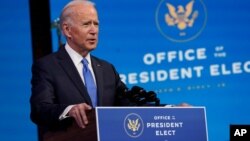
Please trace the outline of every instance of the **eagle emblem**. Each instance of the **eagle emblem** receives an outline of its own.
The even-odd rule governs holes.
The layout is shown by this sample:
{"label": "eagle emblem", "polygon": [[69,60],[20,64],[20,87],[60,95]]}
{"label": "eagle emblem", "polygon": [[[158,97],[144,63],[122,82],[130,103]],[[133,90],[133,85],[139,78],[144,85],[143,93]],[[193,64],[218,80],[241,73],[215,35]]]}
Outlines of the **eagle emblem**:
{"label": "eagle emblem", "polygon": [[132,130],[134,132],[138,131],[138,130],[140,126],[139,119],[138,118],[135,120],[128,119],[128,121],[129,121],[127,125],[128,127],[128,129]]}
{"label": "eagle emblem", "polygon": [[188,27],[192,27],[196,18],[198,17],[198,12],[197,10],[193,12],[193,8],[194,0],[192,0],[185,6],[185,10],[184,7],[182,5],[178,5],[177,7],[177,11],[176,9],[172,4],[168,3],[166,3],[166,5],[169,11],[169,13],[165,14],[165,22],[166,22],[168,26],[178,26],[176,27],[180,30],[183,30],[187,28]]}

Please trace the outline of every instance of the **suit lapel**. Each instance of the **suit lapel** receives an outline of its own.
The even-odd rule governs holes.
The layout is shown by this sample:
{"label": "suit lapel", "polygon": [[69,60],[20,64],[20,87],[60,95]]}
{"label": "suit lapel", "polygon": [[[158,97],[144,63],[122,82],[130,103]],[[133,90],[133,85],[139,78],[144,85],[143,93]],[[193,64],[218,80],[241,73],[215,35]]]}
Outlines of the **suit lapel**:
{"label": "suit lapel", "polygon": [[86,102],[90,104],[91,102],[91,100],[88,94],[87,95],[87,90],[83,83],[83,81],[82,81],[80,76],[73,62],[70,57],[66,51],[64,47],[62,47],[58,52],[58,61],[61,66],[68,76],[72,81],[72,82],[80,92],[82,96],[83,96],[86,101]]}
{"label": "suit lapel", "polygon": [[101,65],[97,59],[91,56],[92,67],[95,74],[96,81],[97,87],[97,94],[98,104],[96,105],[102,105],[103,93],[104,86],[103,85],[103,69]]}

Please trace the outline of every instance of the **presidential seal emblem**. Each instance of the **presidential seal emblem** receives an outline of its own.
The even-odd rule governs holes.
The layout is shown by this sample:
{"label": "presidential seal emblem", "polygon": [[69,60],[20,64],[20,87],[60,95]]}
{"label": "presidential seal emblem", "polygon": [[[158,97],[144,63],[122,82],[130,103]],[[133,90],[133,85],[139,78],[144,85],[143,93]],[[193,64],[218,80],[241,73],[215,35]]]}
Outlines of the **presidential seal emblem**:
{"label": "presidential seal emblem", "polygon": [[124,129],[127,135],[133,138],[137,138],[138,137],[143,133],[144,127],[143,121],[141,117],[137,114],[133,113],[131,113],[127,115],[124,120]]}
{"label": "presidential seal emblem", "polygon": [[172,41],[179,42],[184,42],[192,40],[199,36],[206,24],[207,18],[207,13],[205,5],[202,1],[203,0],[161,0],[157,8],[155,16],[156,24],[157,27],[160,33],[166,38]]}

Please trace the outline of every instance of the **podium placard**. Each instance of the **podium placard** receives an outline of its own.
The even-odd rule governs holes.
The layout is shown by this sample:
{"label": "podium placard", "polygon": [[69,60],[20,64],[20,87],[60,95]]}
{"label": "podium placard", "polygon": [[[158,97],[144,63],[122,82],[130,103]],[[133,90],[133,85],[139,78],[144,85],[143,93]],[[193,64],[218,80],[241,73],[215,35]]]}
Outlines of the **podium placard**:
{"label": "podium placard", "polygon": [[169,108],[165,107],[96,107],[96,113],[97,127],[98,141],[162,141],[208,141],[207,130],[206,118],[205,107],[184,107],[186,108],[178,107],[173,107]]}

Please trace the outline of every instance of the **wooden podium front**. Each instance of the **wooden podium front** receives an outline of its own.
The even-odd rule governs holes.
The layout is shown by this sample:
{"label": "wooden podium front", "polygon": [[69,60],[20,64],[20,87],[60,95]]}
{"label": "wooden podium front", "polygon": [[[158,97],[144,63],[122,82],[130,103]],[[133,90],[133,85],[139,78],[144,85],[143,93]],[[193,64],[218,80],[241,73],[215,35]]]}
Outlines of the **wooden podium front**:
{"label": "wooden podium front", "polygon": [[86,116],[88,116],[89,124],[83,129],[79,127],[76,123],[77,122],[73,122],[73,124],[65,131],[50,132],[46,133],[43,137],[44,141],[97,141],[97,135],[96,124],[96,120],[95,111],[93,110]]}

